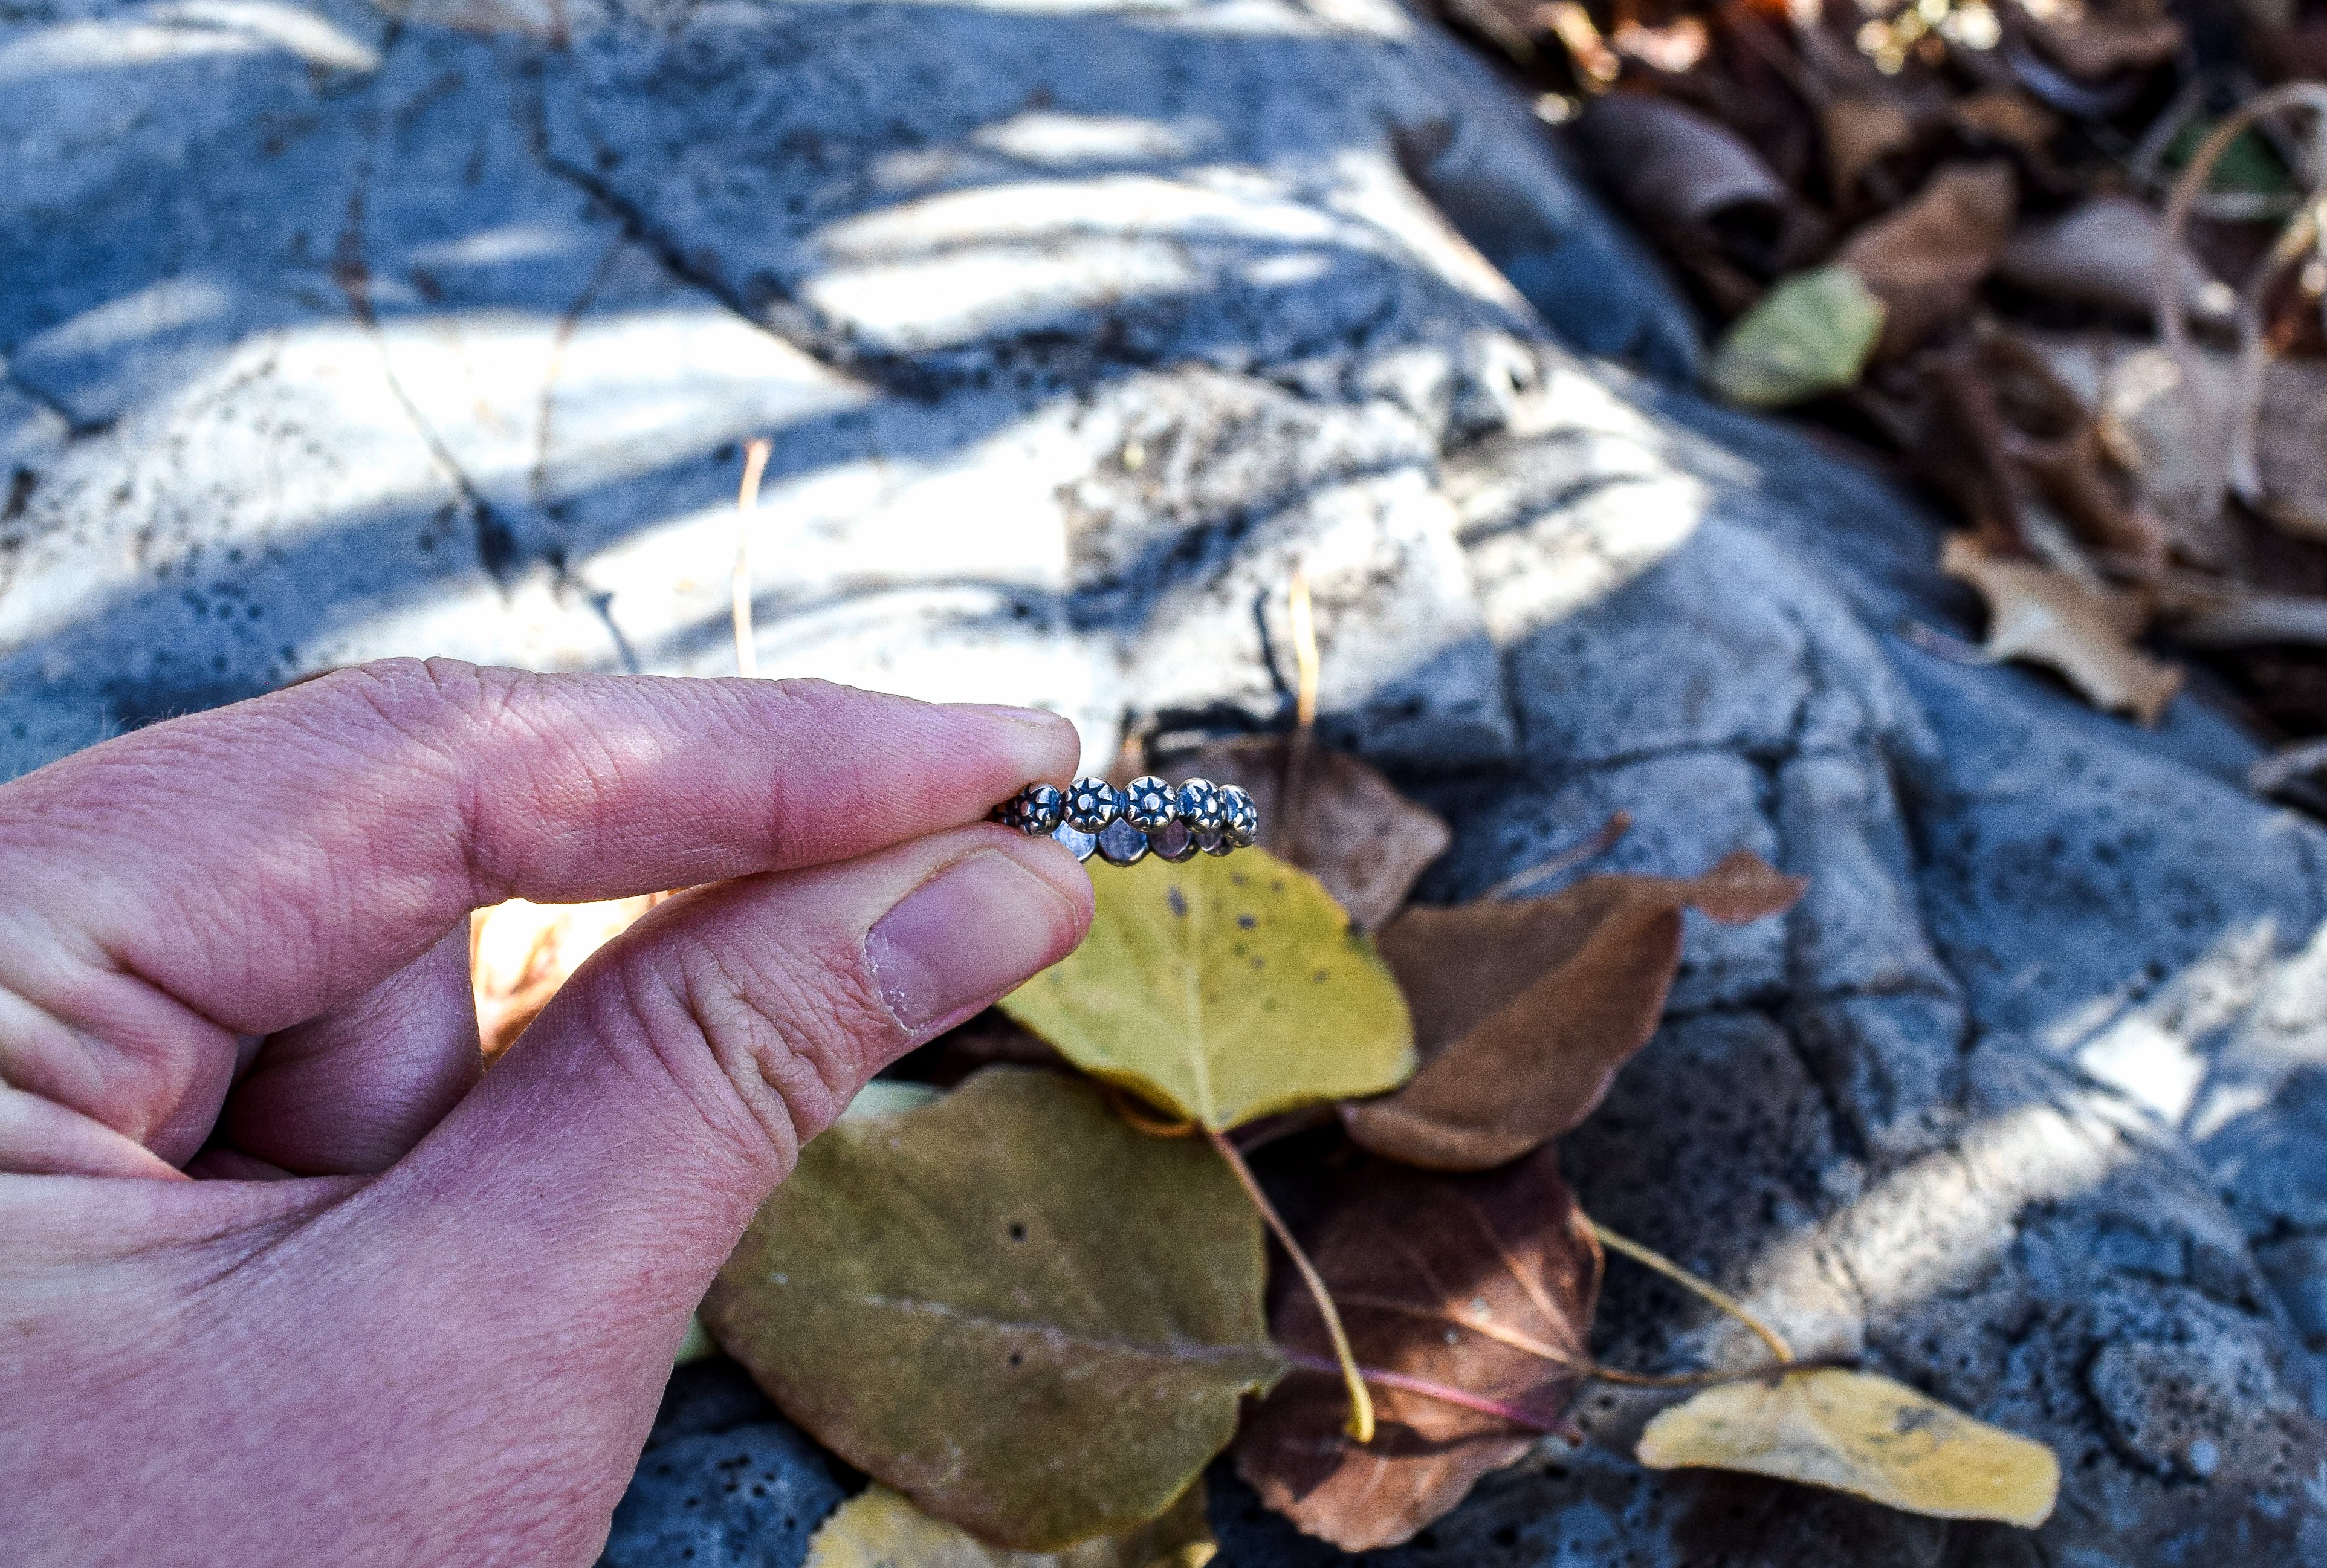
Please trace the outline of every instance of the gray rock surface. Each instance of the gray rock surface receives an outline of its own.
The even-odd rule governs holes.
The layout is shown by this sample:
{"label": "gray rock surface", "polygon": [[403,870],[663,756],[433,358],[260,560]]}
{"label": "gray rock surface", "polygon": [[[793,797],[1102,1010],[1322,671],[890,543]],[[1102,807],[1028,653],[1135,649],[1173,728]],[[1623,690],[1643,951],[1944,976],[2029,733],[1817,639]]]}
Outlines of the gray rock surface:
{"label": "gray rock surface", "polygon": [[[2327,1560],[2327,835],[2239,788],[2252,743],[2193,696],[2150,734],[2089,713],[2040,677],[1935,658],[1909,623],[1968,634],[1974,606],[1936,573],[1933,522],[1872,472],[1577,349],[1684,373],[1694,352],[1686,313],[1486,71],[1381,0],[1009,0],[813,5],[774,0],[420,0],[395,17],[341,0],[171,0],[130,6],[22,0],[0,26],[0,778],[132,724],[381,653],[440,653],[534,666],[725,674],[739,443],[774,443],[752,546],[760,668],[1070,711],[1104,761],[1125,729],[1254,726],[1291,706],[1285,582],[1298,563],[1317,591],[1326,725],[1447,812],[1457,837],[1425,891],[1464,897],[1632,812],[1639,825],[1601,865],[1687,874],[1742,845],[1812,879],[1790,917],[1734,930],[1693,924],[1668,1023],[1565,1153],[1593,1210],[1745,1296],[1810,1352],[1851,1355],[2057,1447],[2063,1506],[2039,1533],[1927,1520],[1747,1478],[1641,1472],[1623,1456],[1648,1405],[1596,1393],[1580,1414],[1593,1446],[1546,1449],[1387,1562],[1481,1564],[2118,1564]],[[762,1408],[705,1417],[692,1394],[668,1407],[609,1545],[618,1568],[790,1554],[836,1479]],[[1604,1306],[1601,1352],[1649,1369],[1751,1358],[1733,1326],[1620,1263]],[[1230,1564],[1330,1562],[1221,1475],[1214,1505]]]}
{"label": "gray rock surface", "polygon": [[718,1358],[680,1368],[675,1375],[628,1493],[616,1508],[600,1568],[796,1568],[805,1561],[809,1536],[846,1494],[819,1448],[780,1415],[737,1365]]}

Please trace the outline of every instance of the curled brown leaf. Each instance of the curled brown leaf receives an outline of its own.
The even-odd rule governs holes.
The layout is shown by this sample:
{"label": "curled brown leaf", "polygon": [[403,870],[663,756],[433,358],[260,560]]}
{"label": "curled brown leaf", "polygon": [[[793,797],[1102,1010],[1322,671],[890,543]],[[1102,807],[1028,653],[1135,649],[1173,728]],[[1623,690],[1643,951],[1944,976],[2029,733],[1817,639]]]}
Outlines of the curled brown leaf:
{"label": "curled brown leaf", "polygon": [[1852,235],[1838,258],[1855,270],[1886,307],[1886,323],[1878,356],[1892,359],[1922,342],[1964,312],[2010,238],[2016,204],[2016,183],[2009,165],[2001,162],[1942,168],[1910,202]]}
{"label": "curled brown leaf", "polygon": [[2029,560],[1996,555],[1972,535],[1950,536],[1942,552],[1941,569],[1974,586],[1990,606],[1990,625],[1984,650],[1990,658],[2023,659],[2045,665],[2063,676],[2099,708],[2130,714],[2145,725],[2154,723],[2181,684],[2181,670],[2149,658],[2132,644],[2146,619],[2145,608],[2134,597],[2082,583]]}
{"label": "curled brown leaf", "polygon": [[[1438,815],[1406,798],[1373,768],[1351,755],[1274,735],[1220,742],[1173,761],[1174,772],[1240,786],[1253,796],[1264,827],[1266,847],[1315,876],[1360,929],[1372,930],[1390,920],[1404,905],[1415,881],[1446,848],[1452,835]],[[1287,781],[1299,798],[1298,810],[1285,810]]]}
{"label": "curled brown leaf", "polygon": [[1683,909],[1692,907],[1724,923],[1742,923],[1790,909],[1806,885],[1741,850],[1693,880],[1626,875],[1591,877],[1549,898],[1411,910],[1379,934],[1378,947],[1406,994],[1425,1063],[1410,1082],[1392,1095],[1343,1106],[1343,1122],[1352,1139],[1378,1154],[1428,1169],[1476,1171],[1511,1161],[1574,1127],[1598,1104],[1614,1073],[1653,1033],[1680,957]]}

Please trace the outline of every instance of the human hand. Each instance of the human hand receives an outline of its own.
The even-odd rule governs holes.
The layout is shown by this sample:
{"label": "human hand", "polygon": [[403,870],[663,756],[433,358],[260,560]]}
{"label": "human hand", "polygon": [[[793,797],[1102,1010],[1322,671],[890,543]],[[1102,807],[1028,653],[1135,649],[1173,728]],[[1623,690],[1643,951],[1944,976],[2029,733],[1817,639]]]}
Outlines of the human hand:
{"label": "human hand", "polygon": [[[587,1564],[634,1464],[689,1312],[762,1199],[872,1072],[1070,951],[1089,921],[1089,883],[1064,849],[977,819],[1029,779],[1066,779],[1078,752],[1070,724],[1022,710],[936,706],[817,684],[542,676],[397,660],[125,736],[0,787],[0,1560],[35,1564]],[[467,966],[468,911],[511,897],[572,902],[689,885],[590,959],[482,1082]]]}

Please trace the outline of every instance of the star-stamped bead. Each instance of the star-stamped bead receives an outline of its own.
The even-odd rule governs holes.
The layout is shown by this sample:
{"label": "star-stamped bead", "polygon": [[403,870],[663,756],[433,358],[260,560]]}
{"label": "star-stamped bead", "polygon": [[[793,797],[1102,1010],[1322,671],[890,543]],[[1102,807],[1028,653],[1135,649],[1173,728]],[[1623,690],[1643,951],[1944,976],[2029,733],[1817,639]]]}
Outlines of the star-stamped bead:
{"label": "star-stamped bead", "polygon": [[1256,842],[1258,829],[1258,814],[1257,806],[1250,795],[1241,788],[1231,785],[1223,787],[1219,791],[1221,813],[1221,830],[1227,842],[1235,847],[1248,847]]}
{"label": "star-stamped bead", "polygon": [[1088,776],[1077,779],[1065,793],[1062,807],[1062,822],[1079,832],[1095,835],[1101,832],[1122,814],[1122,803],[1117,791],[1104,779]]}
{"label": "star-stamped bead", "polygon": [[1192,831],[1198,833],[1216,832],[1222,828],[1225,821],[1220,789],[1210,780],[1198,778],[1182,782],[1176,793],[1177,817]]}
{"label": "star-stamped bead", "polygon": [[1014,800],[1015,814],[1012,825],[1019,826],[1032,836],[1048,835],[1057,829],[1063,818],[1065,796],[1058,788],[1045,783],[1028,785]]}
{"label": "star-stamped bead", "polygon": [[1150,835],[1158,832],[1178,819],[1174,791],[1166,780],[1152,776],[1142,776],[1132,780],[1124,790],[1124,817],[1135,827]]}

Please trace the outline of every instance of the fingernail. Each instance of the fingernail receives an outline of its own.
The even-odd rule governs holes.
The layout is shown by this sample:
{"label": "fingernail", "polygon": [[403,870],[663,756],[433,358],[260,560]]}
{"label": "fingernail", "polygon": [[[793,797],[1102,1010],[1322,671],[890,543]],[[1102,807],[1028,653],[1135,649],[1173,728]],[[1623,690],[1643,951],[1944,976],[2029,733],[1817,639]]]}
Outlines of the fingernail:
{"label": "fingernail", "polygon": [[968,703],[942,705],[955,710],[985,715],[1014,723],[1033,725],[1046,729],[1063,724],[1070,726],[1070,722],[1062,715],[1048,710],[1021,705]]}
{"label": "fingernail", "polygon": [[[1001,851],[986,850],[955,863],[912,891],[871,929],[864,951],[884,1000],[902,1025],[910,1032],[1004,993],[1057,958],[1072,940],[1078,920],[1078,904],[1067,889]],[[1068,862],[1072,875],[1084,874]]]}

